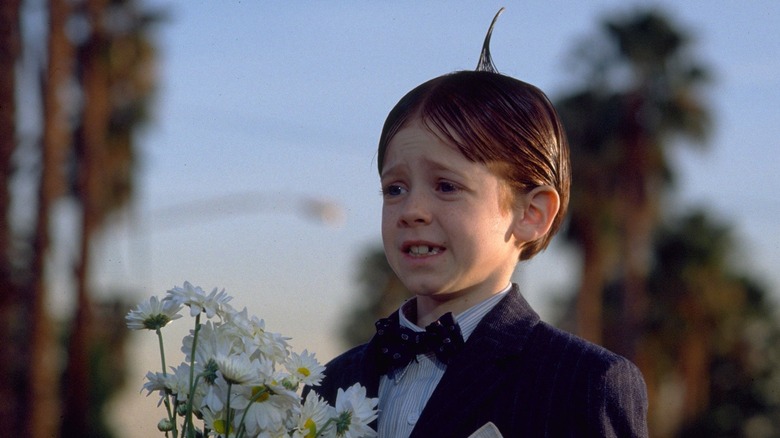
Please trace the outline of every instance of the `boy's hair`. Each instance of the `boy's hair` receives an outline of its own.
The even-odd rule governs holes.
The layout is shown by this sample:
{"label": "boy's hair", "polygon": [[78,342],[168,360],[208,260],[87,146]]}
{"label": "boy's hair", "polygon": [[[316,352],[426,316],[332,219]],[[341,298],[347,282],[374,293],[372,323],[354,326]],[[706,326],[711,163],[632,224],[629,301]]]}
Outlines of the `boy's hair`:
{"label": "boy's hair", "polygon": [[568,206],[571,175],[569,160],[569,149],[564,130],[555,109],[545,94],[535,86],[493,71],[460,71],[432,79],[418,86],[404,96],[389,113],[380,136],[378,150],[378,168],[381,175],[387,146],[396,133],[412,121],[416,120],[448,144],[454,145],[470,161],[484,164],[507,182],[514,194],[523,194],[542,185],[552,186],[560,195],[560,207],[548,234],[524,246],[519,260],[527,260],[545,248],[560,227]]}

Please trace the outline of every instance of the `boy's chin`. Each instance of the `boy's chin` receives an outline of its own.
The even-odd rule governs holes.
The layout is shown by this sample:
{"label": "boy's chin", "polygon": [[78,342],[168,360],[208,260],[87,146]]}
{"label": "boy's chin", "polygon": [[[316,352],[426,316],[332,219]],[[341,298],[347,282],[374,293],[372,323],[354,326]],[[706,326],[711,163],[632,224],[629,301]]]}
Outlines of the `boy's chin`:
{"label": "boy's chin", "polygon": [[406,284],[407,289],[415,296],[422,297],[441,298],[445,298],[449,295],[454,293],[447,288],[439,285],[428,283],[412,283],[410,284]]}
{"label": "boy's chin", "polygon": [[398,275],[397,273],[399,279],[406,289],[413,295],[423,295],[423,296],[435,294],[442,291],[442,282],[437,280],[437,279],[424,276],[414,275]]}

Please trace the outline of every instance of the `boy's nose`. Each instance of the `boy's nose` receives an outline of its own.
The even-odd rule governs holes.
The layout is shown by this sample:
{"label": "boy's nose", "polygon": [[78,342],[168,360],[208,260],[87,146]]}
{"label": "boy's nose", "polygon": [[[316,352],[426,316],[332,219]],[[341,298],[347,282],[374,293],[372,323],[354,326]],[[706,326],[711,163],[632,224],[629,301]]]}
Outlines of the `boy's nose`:
{"label": "boy's nose", "polygon": [[426,196],[418,191],[410,191],[407,196],[402,205],[400,214],[399,221],[402,226],[411,226],[424,225],[430,223],[431,219],[431,215],[428,200],[427,202]]}

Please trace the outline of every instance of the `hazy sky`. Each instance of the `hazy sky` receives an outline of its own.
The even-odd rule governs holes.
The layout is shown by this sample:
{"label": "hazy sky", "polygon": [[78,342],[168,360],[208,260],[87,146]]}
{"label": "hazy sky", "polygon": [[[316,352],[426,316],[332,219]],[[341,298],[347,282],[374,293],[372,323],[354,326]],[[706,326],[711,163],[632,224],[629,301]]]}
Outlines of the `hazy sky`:
{"label": "hazy sky", "polygon": [[[629,12],[638,6],[661,5],[675,23],[694,38],[694,53],[714,72],[714,82],[705,95],[716,117],[707,152],[684,150],[676,154],[681,193],[667,208],[672,211],[702,204],[736,228],[742,249],[736,258],[775,289],[780,282],[780,206],[777,175],[780,87],[780,2],[686,1],[647,2],[610,0],[575,2],[558,0],[439,2],[400,1],[283,2],[154,0],[148,3],[170,8],[171,20],[159,28],[159,88],[152,123],[143,135],[137,204],[107,236],[97,253],[100,285],[134,292],[138,300],[189,281],[206,289],[224,288],[235,297],[234,303],[267,320],[268,329],[288,335],[295,350],[313,349],[324,362],[341,350],[335,341],[340,318],[359,289],[355,277],[366,249],[380,243],[380,198],[375,156],[377,138],[387,112],[405,92],[425,80],[451,71],[475,68],[484,33],[497,9],[507,6],[493,34],[493,59],[501,72],[536,84],[553,99],[570,89],[573,78],[565,63],[578,39],[595,33],[600,17]],[[569,256],[557,246],[519,270],[516,277],[531,302],[546,316],[549,299],[564,293],[578,273]],[[345,217],[337,226],[322,224],[299,207],[308,198],[339,204]],[[136,391],[153,360],[132,371],[130,399],[139,399]],[[154,338],[137,337],[143,356],[154,355]],[[173,337],[169,343],[176,352],[180,338]],[[143,435],[137,420],[130,426]]]}

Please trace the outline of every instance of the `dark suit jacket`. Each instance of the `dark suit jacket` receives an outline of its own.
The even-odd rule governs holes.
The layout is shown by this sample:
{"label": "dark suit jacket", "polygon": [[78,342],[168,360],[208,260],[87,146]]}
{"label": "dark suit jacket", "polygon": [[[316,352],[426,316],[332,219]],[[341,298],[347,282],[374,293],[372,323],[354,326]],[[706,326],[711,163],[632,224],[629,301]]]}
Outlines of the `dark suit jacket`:
{"label": "dark suit jacket", "polygon": [[[505,437],[646,437],[647,394],[643,378],[637,367],[626,359],[542,322],[519,292],[516,286],[486,315],[469,338],[463,350],[447,367],[446,371],[425,407],[412,433],[411,437],[466,437],[491,420]],[[365,386],[370,397],[377,397],[380,376],[370,342],[344,353],[327,364],[322,386],[313,389],[332,404],[338,388],[345,388],[357,382]]]}

